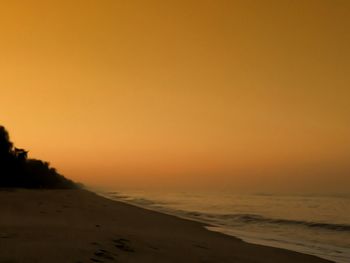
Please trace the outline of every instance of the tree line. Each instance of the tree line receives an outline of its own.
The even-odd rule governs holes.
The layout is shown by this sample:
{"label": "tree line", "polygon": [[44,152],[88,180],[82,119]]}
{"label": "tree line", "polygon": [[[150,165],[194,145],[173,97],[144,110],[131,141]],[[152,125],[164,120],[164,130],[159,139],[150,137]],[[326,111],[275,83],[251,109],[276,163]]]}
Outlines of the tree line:
{"label": "tree line", "polygon": [[70,189],[79,188],[79,185],[58,173],[55,168],[50,167],[49,163],[41,160],[28,158],[28,152],[24,149],[14,147],[13,143],[11,142],[9,134],[4,126],[0,126],[0,188],[26,188],[59,189]]}

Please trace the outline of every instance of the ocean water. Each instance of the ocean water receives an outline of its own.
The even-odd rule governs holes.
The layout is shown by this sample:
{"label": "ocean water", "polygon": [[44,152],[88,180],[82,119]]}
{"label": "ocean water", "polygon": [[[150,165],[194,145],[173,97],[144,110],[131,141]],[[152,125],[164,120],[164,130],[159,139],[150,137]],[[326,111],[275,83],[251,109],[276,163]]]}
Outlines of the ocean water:
{"label": "ocean water", "polygon": [[149,209],[207,223],[209,230],[216,231],[241,238],[247,242],[261,244],[288,249],[314,255],[342,263],[350,263],[350,197],[332,196],[297,196],[256,194],[252,195],[240,195],[227,192],[173,192],[130,190],[116,191],[102,193],[103,195],[116,200],[129,203]]}

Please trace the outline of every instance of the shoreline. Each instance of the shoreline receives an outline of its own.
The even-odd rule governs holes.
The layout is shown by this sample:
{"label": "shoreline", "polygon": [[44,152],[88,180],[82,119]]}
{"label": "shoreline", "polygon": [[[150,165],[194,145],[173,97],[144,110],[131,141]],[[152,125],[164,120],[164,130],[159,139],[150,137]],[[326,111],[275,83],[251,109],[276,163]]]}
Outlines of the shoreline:
{"label": "shoreline", "polygon": [[331,261],[314,256],[283,249],[247,243],[238,238],[205,229],[206,224],[143,208],[124,202],[107,198],[87,190],[25,190],[19,189],[11,191],[0,191],[0,203],[2,214],[0,221],[0,262],[148,262],[243,262],[259,262],[263,263],[274,262],[326,263]]}
{"label": "shoreline", "polygon": [[[319,251],[311,251],[305,248],[299,241],[295,240],[291,241],[287,239],[283,240],[273,239],[276,237],[266,235],[262,237],[262,235],[258,236],[252,231],[248,232],[249,231],[236,230],[225,228],[225,226],[211,222],[206,221],[197,217],[186,216],[185,213],[177,213],[173,210],[169,208],[155,206],[155,207],[148,203],[142,204],[135,202],[131,199],[127,198],[129,196],[122,194],[120,198],[117,192],[106,192],[92,189],[91,191],[100,196],[111,200],[116,202],[120,202],[143,209],[177,217],[178,218],[193,221],[202,224],[202,227],[209,231],[223,234],[227,236],[233,237],[242,241],[246,243],[260,245],[268,247],[277,248],[283,249],[303,254],[315,256],[319,258],[333,262],[348,262],[347,260],[341,257],[339,258],[331,257],[325,254],[317,253]],[[331,249],[338,250],[339,248],[335,247]],[[329,247],[324,247],[324,249],[330,249]]]}

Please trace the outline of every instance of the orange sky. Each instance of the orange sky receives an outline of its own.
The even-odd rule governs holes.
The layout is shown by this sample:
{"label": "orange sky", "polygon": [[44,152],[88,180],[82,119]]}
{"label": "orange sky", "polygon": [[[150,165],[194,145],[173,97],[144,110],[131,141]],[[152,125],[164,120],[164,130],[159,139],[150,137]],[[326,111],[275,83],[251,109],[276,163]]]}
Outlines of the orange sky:
{"label": "orange sky", "polygon": [[66,176],[90,185],[128,187],[174,186],[189,187],[226,187],[256,191],[317,191],[340,192],[349,191],[347,186],[350,182],[350,110],[350,2],[346,0],[266,1],[204,1],[178,1],[58,0],[12,0],[0,4],[0,90],[0,122],[8,128],[16,145],[29,149],[31,156],[48,160]]}

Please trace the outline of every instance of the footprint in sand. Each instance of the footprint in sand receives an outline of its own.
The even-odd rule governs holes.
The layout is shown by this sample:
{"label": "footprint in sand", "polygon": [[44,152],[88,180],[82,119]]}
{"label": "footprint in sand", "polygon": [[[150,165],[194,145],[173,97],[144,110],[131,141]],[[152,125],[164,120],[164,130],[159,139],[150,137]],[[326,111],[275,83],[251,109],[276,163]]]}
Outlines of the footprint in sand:
{"label": "footprint in sand", "polygon": [[111,254],[111,253],[106,250],[102,249],[100,249],[94,253],[94,255],[101,258],[110,260],[114,260],[114,258]]}
{"label": "footprint in sand", "polygon": [[123,251],[128,252],[134,252],[134,250],[130,245],[130,241],[126,239],[122,238],[118,239],[114,239],[113,242],[116,248],[117,248]]}
{"label": "footprint in sand", "polygon": [[154,250],[158,250],[160,249],[156,247],[151,245],[148,245],[148,247]]}
{"label": "footprint in sand", "polygon": [[2,234],[0,234],[0,238],[2,239],[6,239],[13,238],[17,235],[13,234],[10,234],[4,233]]}
{"label": "footprint in sand", "polygon": [[203,249],[207,249],[209,248],[203,245],[198,244],[194,244],[193,246]]}
{"label": "footprint in sand", "polygon": [[115,258],[112,255],[109,251],[102,249],[98,249],[98,250],[94,252],[94,257],[90,258],[91,261],[96,262],[104,262],[104,260],[107,260],[114,261]]}

